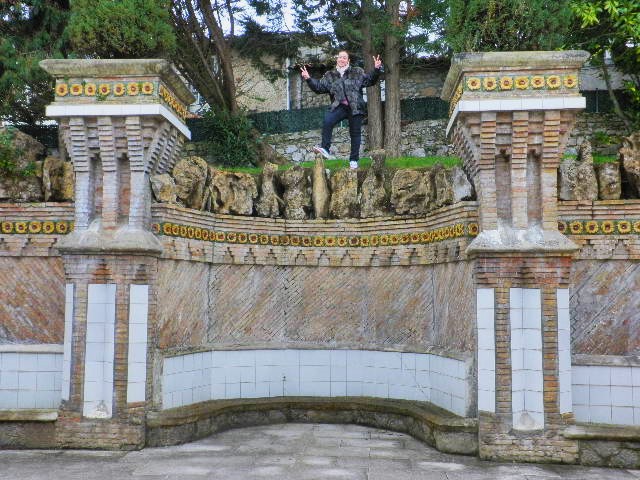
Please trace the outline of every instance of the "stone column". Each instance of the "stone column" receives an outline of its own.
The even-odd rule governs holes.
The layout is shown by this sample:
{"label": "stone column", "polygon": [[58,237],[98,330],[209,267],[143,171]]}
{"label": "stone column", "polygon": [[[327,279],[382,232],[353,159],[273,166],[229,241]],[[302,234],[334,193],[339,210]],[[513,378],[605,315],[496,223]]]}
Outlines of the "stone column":
{"label": "stone column", "polygon": [[581,51],[562,52],[526,52],[466,53],[455,56],[443,90],[443,99],[450,101],[450,117],[447,132],[464,161],[464,168],[475,183],[479,202],[480,233],[466,250],[475,261],[477,296],[479,446],[481,458],[550,462],[574,462],[578,451],[575,442],[564,439],[562,432],[572,421],[568,288],[572,254],[577,247],[557,229],[557,170],[577,112],[585,107],[585,100],[578,91],[578,71],[589,54]]}
{"label": "stone column", "polygon": [[165,60],[44,60],[40,66],[56,78],[55,101],[47,107],[47,115],[56,119],[74,167],[76,197],[74,231],[57,244],[65,266],[66,298],[63,397],[57,428],[60,446],[104,448],[136,448],[145,443],[145,415],[153,397],[150,367],[153,363],[153,350],[147,348],[155,331],[155,281],[161,245],[150,229],[151,199],[150,175],[172,170],[185,139],[191,137],[184,120],[193,97],[171,66]]}

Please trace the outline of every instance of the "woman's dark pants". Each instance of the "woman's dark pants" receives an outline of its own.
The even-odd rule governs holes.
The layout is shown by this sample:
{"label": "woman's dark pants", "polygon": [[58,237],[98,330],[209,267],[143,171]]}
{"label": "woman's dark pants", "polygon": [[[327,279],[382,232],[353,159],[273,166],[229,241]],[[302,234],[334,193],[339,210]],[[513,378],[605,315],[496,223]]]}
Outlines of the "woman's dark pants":
{"label": "woman's dark pants", "polygon": [[333,110],[330,110],[325,113],[322,129],[322,142],[321,146],[328,151],[331,144],[332,132],[335,125],[344,119],[348,119],[351,144],[350,161],[358,161],[361,142],[361,130],[363,119],[363,114],[359,114],[353,115],[350,106],[341,104]]}

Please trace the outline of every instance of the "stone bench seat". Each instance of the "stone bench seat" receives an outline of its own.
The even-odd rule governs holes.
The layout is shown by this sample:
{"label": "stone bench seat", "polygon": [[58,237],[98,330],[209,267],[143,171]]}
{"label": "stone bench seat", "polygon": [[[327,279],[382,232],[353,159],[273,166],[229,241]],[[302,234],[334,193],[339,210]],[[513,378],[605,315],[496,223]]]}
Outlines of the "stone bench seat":
{"label": "stone bench seat", "polygon": [[14,410],[0,410],[0,422],[55,422],[58,418],[58,409],[16,409]]}
{"label": "stone bench seat", "polygon": [[227,429],[269,424],[286,423],[334,423],[355,424],[385,429],[409,434],[443,452],[460,454],[475,455],[478,450],[478,427],[476,419],[459,417],[429,403],[400,400],[389,400],[367,397],[318,398],[312,397],[279,397],[270,398],[209,401],[147,414],[147,446],[165,446],[196,440]]}

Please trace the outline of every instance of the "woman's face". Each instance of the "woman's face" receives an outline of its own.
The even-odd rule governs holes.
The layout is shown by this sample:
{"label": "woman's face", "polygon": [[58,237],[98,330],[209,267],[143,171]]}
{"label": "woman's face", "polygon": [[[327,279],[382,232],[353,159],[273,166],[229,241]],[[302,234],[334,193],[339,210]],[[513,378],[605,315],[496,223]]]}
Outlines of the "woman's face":
{"label": "woman's face", "polygon": [[345,66],[349,65],[349,56],[347,52],[343,51],[342,51],[338,53],[337,60],[337,66],[341,68],[345,67]]}

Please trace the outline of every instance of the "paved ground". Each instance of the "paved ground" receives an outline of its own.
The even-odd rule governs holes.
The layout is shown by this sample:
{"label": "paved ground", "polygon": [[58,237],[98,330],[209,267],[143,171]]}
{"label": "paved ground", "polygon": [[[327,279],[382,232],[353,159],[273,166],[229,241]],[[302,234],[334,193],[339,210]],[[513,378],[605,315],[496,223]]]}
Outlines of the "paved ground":
{"label": "paved ground", "polygon": [[542,480],[559,479],[582,480],[640,480],[640,470],[622,470],[564,466],[551,466],[527,464],[500,464],[480,461],[476,458],[442,454],[406,435],[380,430],[348,425],[286,424],[233,430],[182,446],[146,449],[138,452],[56,451],[0,451],[0,479],[23,480],[108,480],[114,479],[157,480],[198,480],[213,479],[236,480],[265,479],[290,480],[343,480]]}

